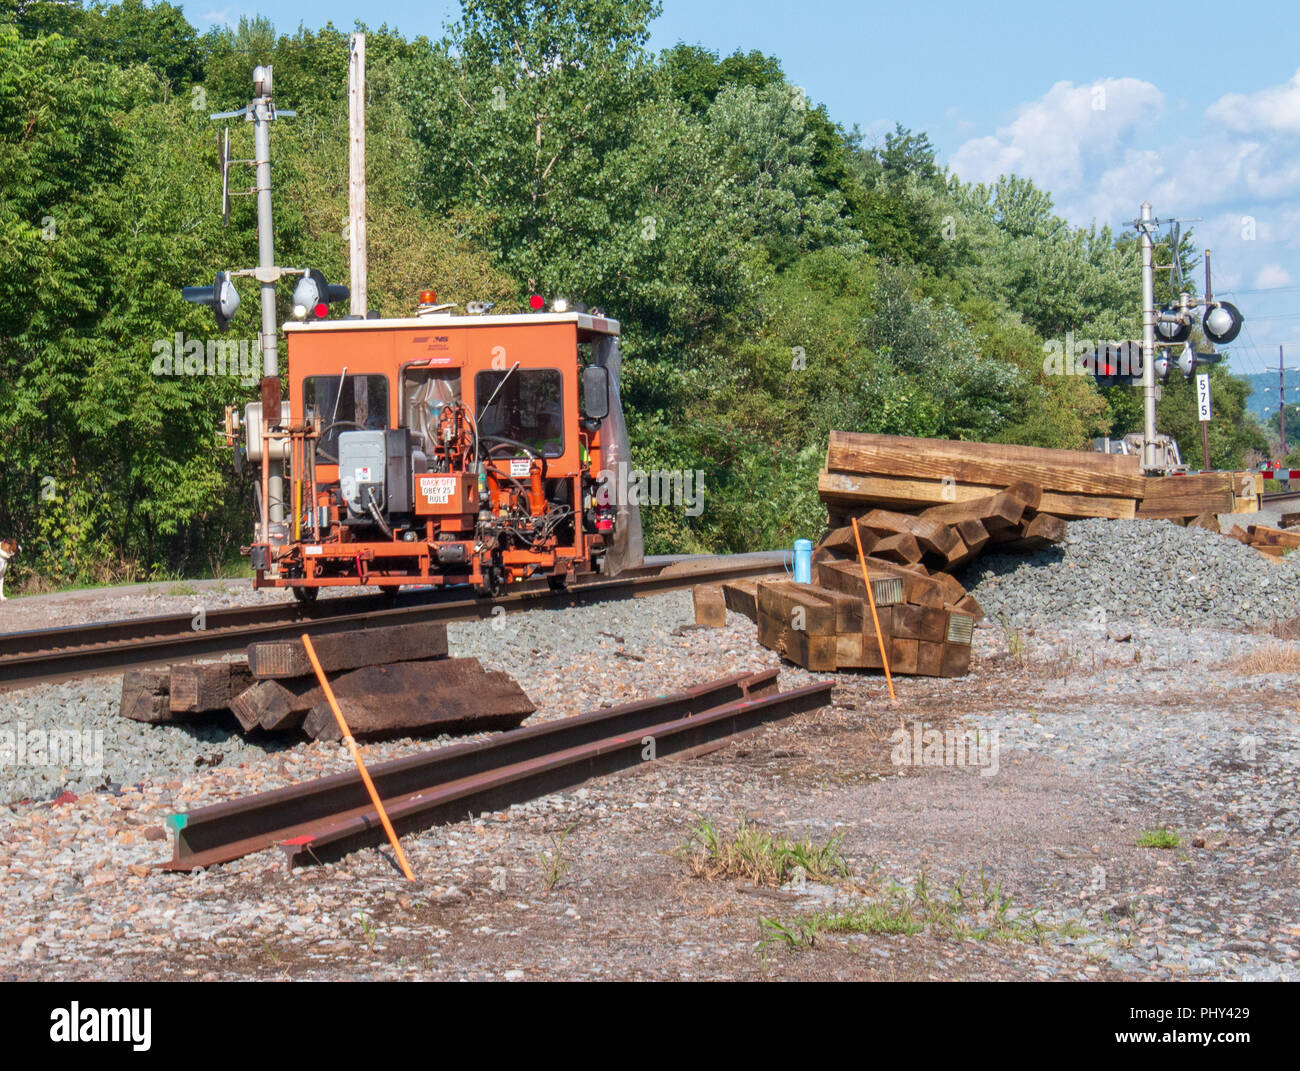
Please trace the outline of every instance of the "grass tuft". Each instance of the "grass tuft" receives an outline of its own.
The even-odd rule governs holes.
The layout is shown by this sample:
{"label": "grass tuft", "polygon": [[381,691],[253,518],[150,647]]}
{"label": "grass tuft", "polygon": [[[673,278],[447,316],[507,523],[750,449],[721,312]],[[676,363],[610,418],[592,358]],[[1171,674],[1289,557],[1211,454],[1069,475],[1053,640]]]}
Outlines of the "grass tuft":
{"label": "grass tuft", "polygon": [[1179,847],[1182,842],[1177,833],[1167,828],[1144,830],[1138,837],[1136,842],[1137,846],[1145,848],[1172,849]]}
{"label": "grass tuft", "polygon": [[732,838],[725,838],[711,821],[701,819],[690,839],[677,850],[686,859],[694,876],[710,881],[737,878],[751,882],[755,886],[780,886],[790,879],[797,868],[801,868],[809,880],[825,882],[850,876],[850,869],[840,850],[842,837],[833,837],[819,847],[810,840],[794,841],[777,834],[765,833],[742,822]]}

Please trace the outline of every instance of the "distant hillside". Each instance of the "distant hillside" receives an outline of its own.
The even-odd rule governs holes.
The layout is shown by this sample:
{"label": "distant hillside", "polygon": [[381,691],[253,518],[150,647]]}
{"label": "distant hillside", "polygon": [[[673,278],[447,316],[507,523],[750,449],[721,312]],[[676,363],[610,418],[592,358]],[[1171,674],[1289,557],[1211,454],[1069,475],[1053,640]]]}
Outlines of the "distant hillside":
{"label": "distant hillside", "polygon": [[1277,382],[1276,373],[1256,373],[1240,376],[1250,383],[1251,390],[1247,400],[1247,410],[1263,420],[1265,407],[1269,404],[1270,394],[1265,393],[1264,388],[1270,386],[1276,388]]}

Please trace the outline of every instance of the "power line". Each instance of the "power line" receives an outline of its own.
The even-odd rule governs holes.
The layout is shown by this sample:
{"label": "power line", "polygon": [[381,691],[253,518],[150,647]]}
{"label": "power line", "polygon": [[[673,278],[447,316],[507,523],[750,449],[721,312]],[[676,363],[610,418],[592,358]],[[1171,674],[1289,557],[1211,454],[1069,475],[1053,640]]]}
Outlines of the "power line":
{"label": "power line", "polygon": [[1247,289],[1237,290],[1225,288],[1223,292],[1233,296],[1278,293],[1300,291],[1300,285],[1286,285],[1276,287],[1252,289]]}

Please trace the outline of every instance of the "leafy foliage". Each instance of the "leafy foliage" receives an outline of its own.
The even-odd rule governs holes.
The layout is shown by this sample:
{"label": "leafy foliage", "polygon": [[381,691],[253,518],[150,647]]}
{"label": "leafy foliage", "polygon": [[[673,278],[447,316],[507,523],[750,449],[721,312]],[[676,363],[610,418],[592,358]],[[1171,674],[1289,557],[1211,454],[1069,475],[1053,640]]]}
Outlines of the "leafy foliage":
{"label": "leafy foliage", "polygon": [[[531,289],[603,307],[624,324],[625,402],[638,465],[704,472],[705,510],[698,517],[667,508],[646,511],[650,551],[783,546],[821,526],[815,477],[831,427],[1081,448],[1091,436],[1138,429],[1141,400],[1127,387],[1098,392],[1087,377],[1047,374],[1043,343],[1130,338],[1137,332],[1138,259],[1131,237],[1065,223],[1046,192],[1012,174],[991,185],[965,185],[939,167],[928,136],[899,127],[870,145],[787,81],[778,59],[758,52],[719,55],[684,43],[655,56],[646,49],[655,0],[464,0],[460,18],[439,41],[368,29],[370,307],[386,316],[405,313],[416,290],[434,286],[444,301],[491,300],[510,311]],[[233,471],[215,433],[224,406],[252,399],[249,376],[158,374],[159,345],[251,343],[256,329],[247,312],[219,339],[206,312],[180,300],[180,287],[256,260],[252,198],[236,197],[229,228],[219,220],[214,112],[247,104],[253,65],[273,64],[277,104],[300,113],[274,127],[277,252],[282,263],[305,263],[345,279],[347,32],[333,26],[281,35],[260,15],[199,36],[174,3],[0,0],[0,258],[14,268],[0,276],[0,528],[25,542],[24,567],[57,582],[223,568],[249,532],[251,486]],[[1240,381],[1216,367],[1212,462],[1226,468],[1263,444]],[[1195,457],[1200,439],[1189,389],[1178,381],[1165,389],[1160,422]],[[235,158],[252,156],[248,127],[230,124]],[[1185,233],[1179,254],[1190,269],[1195,242]]]}

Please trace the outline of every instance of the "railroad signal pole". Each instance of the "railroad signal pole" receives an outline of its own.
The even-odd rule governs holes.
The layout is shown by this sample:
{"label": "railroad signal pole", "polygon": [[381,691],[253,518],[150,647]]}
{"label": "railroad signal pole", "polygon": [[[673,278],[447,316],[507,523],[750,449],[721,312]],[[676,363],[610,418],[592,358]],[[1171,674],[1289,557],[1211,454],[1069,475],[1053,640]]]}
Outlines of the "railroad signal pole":
{"label": "railroad signal pole", "polygon": [[365,34],[352,34],[349,61],[349,242],[351,277],[351,315],[365,318],[368,310],[367,275],[366,194],[365,44]]}
{"label": "railroad signal pole", "polygon": [[1286,422],[1285,415],[1286,404],[1285,393],[1285,368],[1283,360],[1284,352],[1284,347],[1279,344],[1279,410],[1280,432],[1280,446],[1281,452],[1280,457],[1285,457],[1289,452],[1287,448]]}
{"label": "railroad signal pole", "polygon": [[[294,110],[276,110],[273,101],[273,71],[271,65],[258,65],[253,71],[254,98],[241,110],[210,114],[211,119],[241,118],[254,125],[254,159],[234,161],[230,158],[228,129],[218,143],[222,175],[222,217],[228,220],[230,195],[229,170],[232,162],[255,167],[255,185],[242,193],[257,197],[258,267],[218,273],[214,287],[184,287],[185,300],[212,306],[219,327],[224,330],[239,302],[230,277],[252,277],[259,283],[262,321],[259,342],[262,355],[260,438],[262,449],[260,537],[254,542],[267,550],[267,564],[271,563],[272,548],[287,538],[284,526],[287,504],[285,490],[286,436],[272,432],[288,426],[289,416],[282,405],[282,387],[279,373],[276,283],[285,276],[304,276],[295,292],[295,306],[303,305],[301,316],[328,316],[329,303],[347,298],[349,287],[329,285],[320,271],[276,266],[275,259],[271,184],[270,123],[281,117],[297,116]],[[360,227],[362,276],[364,287],[364,160],[362,156]],[[228,408],[227,425],[228,442],[234,421]],[[350,92],[358,84],[350,67]],[[364,45],[362,41],[359,58],[364,62]],[[363,77],[358,92],[364,93]],[[358,260],[354,248],[354,271]],[[349,199],[355,204],[355,190]]]}
{"label": "railroad signal pole", "polygon": [[1156,445],[1155,309],[1154,304],[1154,245],[1153,240],[1154,224],[1152,206],[1149,202],[1143,202],[1138,226],[1142,263],[1143,334],[1142,339],[1142,383],[1144,408],[1143,463],[1144,470],[1152,471],[1157,468]]}
{"label": "railroad signal pole", "polygon": [[[1280,459],[1289,453],[1286,431],[1286,396],[1285,372],[1300,371],[1296,366],[1288,367],[1284,365],[1284,346],[1279,344],[1279,361],[1277,369],[1279,374],[1278,399],[1279,428],[1280,434],[1278,446]],[[1269,406],[1262,411],[1268,413],[1273,407]],[[1272,388],[1265,388],[1265,393],[1271,393]]]}
{"label": "railroad signal pole", "polygon": [[[1138,231],[1142,262],[1142,383],[1144,404],[1143,469],[1150,476],[1168,471],[1161,461],[1156,425],[1157,374],[1162,382],[1168,374],[1170,346],[1184,344],[1186,349],[1180,363],[1189,379],[1199,365],[1215,363],[1221,358],[1213,352],[1197,353],[1190,340],[1193,314],[1203,309],[1202,328],[1207,339],[1216,346],[1231,343],[1241,329],[1245,319],[1233,304],[1213,298],[1210,268],[1210,251],[1206,249],[1204,294],[1199,299],[1186,292],[1179,293],[1178,300],[1156,310],[1154,296],[1154,258],[1155,234],[1161,222],[1154,217],[1151,202],[1142,202],[1139,218],[1132,223]],[[1181,281],[1181,269],[1178,265],[1180,232],[1175,220],[1171,236],[1171,283]]]}
{"label": "railroad signal pole", "polygon": [[[271,186],[270,123],[280,117],[297,116],[293,110],[277,110],[273,103],[273,68],[260,65],[253,70],[254,99],[244,108],[236,111],[210,114],[211,119],[241,118],[254,124],[254,159],[240,163],[251,163],[255,169],[255,185],[250,191],[257,199],[258,268],[231,273],[238,276],[251,276],[259,282],[262,320],[259,344],[262,354],[262,442],[266,444],[263,464],[265,479],[263,502],[263,540],[269,541],[269,525],[282,523],[285,511],[283,465],[269,463],[270,443],[269,428],[280,423],[280,404],[276,284],[284,274],[301,274],[297,269],[282,269],[275,265]],[[223,209],[228,213],[229,167],[232,162],[227,151],[222,153],[223,179]]]}

